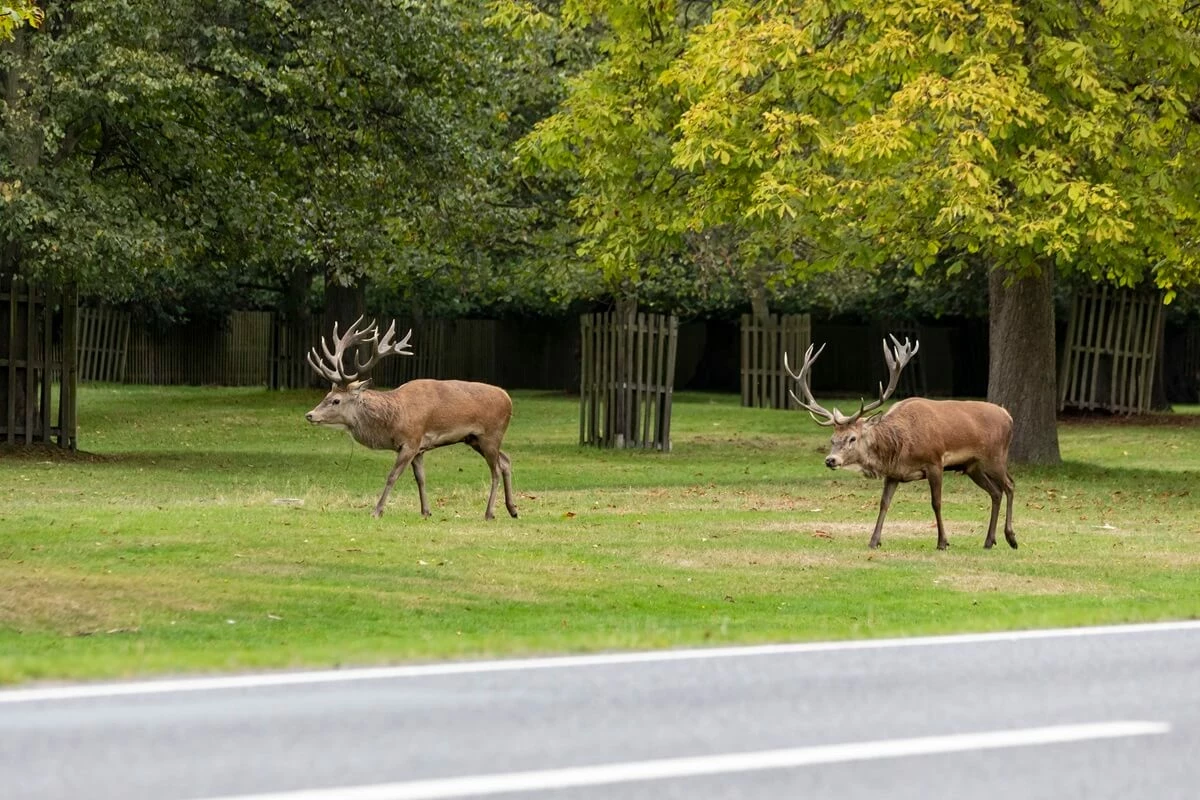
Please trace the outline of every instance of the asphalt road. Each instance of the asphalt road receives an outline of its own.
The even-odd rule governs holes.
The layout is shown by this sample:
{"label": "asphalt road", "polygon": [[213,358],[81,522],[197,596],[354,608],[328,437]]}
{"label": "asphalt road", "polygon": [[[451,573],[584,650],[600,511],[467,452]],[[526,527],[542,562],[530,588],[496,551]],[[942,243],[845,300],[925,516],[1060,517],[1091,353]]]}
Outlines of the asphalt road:
{"label": "asphalt road", "polygon": [[0,692],[0,796],[6,800],[175,800],[237,797],[258,800],[368,800],[464,797],[591,798],[889,798],[1187,798],[1200,796],[1200,622],[868,642],[812,644],[173,680],[140,683],[33,687]]}

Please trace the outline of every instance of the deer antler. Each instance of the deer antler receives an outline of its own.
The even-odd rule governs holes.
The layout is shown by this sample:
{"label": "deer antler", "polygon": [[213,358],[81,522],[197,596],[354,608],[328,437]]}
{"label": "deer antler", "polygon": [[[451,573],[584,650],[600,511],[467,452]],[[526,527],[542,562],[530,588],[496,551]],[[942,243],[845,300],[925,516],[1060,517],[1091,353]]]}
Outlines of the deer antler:
{"label": "deer antler", "polygon": [[894,335],[888,334],[893,343],[893,348],[889,349],[887,341],[883,340],[883,350],[885,359],[889,372],[889,382],[885,390],[881,381],[879,399],[868,404],[860,404],[860,410],[851,420],[855,419],[863,413],[872,411],[879,407],[887,398],[891,396],[897,387],[900,374],[907,364],[919,349],[919,341],[910,344],[907,336],[903,345],[898,341]]}
{"label": "deer antler", "polygon": [[835,424],[835,414],[818,405],[813,397],[809,383],[809,371],[812,364],[825,348],[823,343],[814,355],[811,343],[804,356],[804,362],[798,373],[792,370],[788,362],[788,354],[784,352],[784,363],[785,369],[797,382],[803,396],[803,400],[789,389],[789,394],[798,405],[808,411],[810,415],[819,425],[828,426]]}
{"label": "deer antler", "polygon": [[[308,364],[319,374],[335,384],[347,385],[371,368],[383,357],[395,354],[412,355],[411,348],[408,344],[412,330],[398,343],[391,342],[395,332],[395,320],[381,340],[374,320],[364,326],[361,315],[341,337],[338,333],[338,324],[335,320],[332,340],[335,344],[332,351],[323,336],[320,342],[325,361],[314,346],[307,355]],[[359,361],[357,352],[354,357],[355,371],[347,373],[343,367],[343,358],[347,347],[360,345],[366,343],[371,344],[371,353],[365,362]]]}
{"label": "deer antler", "polygon": [[919,349],[919,341],[910,343],[906,336],[903,346],[894,335],[888,334],[893,343],[893,349],[889,349],[887,341],[883,341],[884,356],[889,370],[889,382],[885,390],[881,381],[879,399],[868,404],[863,400],[858,411],[849,416],[845,416],[835,407],[831,412],[818,405],[812,395],[809,383],[809,369],[824,348],[825,344],[813,355],[813,346],[810,345],[805,355],[805,362],[798,373],[792,371],[788,364],[786,352],[784,356],[785,368],[792,377],[798,381],[804,400],[798,397],[789,389],[789,393],[795,402],[810,413],[814,420],[823,426],[852,424],[863,414],[875,410],[894,392],[898,384],[900,373]]}
{"label": "deer antler", "polygon": [[392,355],[413,355],[411,348],[408,343],[412,335],[411,329],[400,342],[391,342],[395,332],[396,324],[394,319],[386,332],[381,339],[378,334],[378,328],[372,323],[374,334],[371,339],[371,353],[365,363],[360,363],[355,357],[356,371],[352,376],[347,376],[349,380],[353,380],[373,367],[381,358]]}

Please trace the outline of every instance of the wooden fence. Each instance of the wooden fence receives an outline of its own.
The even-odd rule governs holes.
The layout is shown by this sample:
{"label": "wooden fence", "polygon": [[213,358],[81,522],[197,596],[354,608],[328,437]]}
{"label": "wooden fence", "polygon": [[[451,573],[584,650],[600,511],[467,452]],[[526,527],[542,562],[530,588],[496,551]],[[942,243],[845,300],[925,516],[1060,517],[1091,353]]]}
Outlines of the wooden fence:
{"label": "wooden fence", "polygon": [[1163,298],[1156,292],[1115,289],[1103,286],[1079,292],[1073,299],[1059,375],[1059,408],[1097,409],[1126,414],[1149,412],[1152,400],[1152,386],[1163,319]]}
{"label": "wooden fence", "polygon": [[265,356],[268,366],[268,387],[272,389],[298,389],[317,385],[318,379],[307,362],[306,357],[309,350],[319,342],[322,333],[320,318],[310,318],[299,320],[290,320],[281,315],[273,315],[269,348]]}
{"label": "wooden fence", "polygon": [[793,381],[784,368],[783,359],[786,352],[792,369],[798,369],[797,361],[802,362],[803,356],[811,341],[811,315],[781,315],[771,314],[764,318],[744,313],[741,318],[741,355],[740,366],[742,406],[783,409],[797,407],[787,392]]}
{"label": "wooden fence", "polygon": [[581,394],[580,443],[617,448],[635,447],[670,451],[670,424],[678,328],[677,317],[639,313],[620,317],[614,312],[582,315],[581,320]]}
{"label": "wooden fence", "polygon": [[153,331],[138,327],[130,336],[125,381],[129,383],[168,385],[267,385],[270,378],[270,365],[266,355],[270,350],[273,324],[271,312],[248,311],[232,314],[225,325],[194,323],[162,331]]}
{"label": "wooden fence", "polygon": [[[77,298],[73,286],[61,291],[44,291],[17,276],[0,275],[0,435],[0,441],[11,444],[55,443],[65,449],[75,449],[77,442],[76,392],[77,370],[75,343],[77,335]],[[56,348],[55,342],[58,337],[68,346]],[[56,383],[59,396],[53,396]]]}

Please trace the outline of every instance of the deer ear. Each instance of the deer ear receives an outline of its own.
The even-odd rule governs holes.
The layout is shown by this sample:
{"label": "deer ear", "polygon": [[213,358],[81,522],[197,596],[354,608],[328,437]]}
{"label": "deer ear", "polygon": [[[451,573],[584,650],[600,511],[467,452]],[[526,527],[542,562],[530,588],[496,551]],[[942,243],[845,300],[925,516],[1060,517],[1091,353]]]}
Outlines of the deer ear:
{"label": "deer ear", "polygon": [[369,378],[363,380],[351,382],[347,387],[348,391],[354,396],[358,398],[365,389],[369,387],[370,381]]}

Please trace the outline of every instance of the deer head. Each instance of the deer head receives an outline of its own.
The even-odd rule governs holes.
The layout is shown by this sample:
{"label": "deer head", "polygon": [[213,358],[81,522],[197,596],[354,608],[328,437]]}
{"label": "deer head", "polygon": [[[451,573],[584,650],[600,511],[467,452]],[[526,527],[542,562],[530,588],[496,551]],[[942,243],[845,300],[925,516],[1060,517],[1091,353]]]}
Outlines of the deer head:
{"label": "deer head", "polygon": [[796,380],[803,399],[789,389],[789,394],[798,405],[809,412],[814,421],[823,426],[833,426],[835,430],[831,440],[831,451],[825,460],[826,466],[835,469],[845,466],[854,466],[860,463],[858,445],[865,420],[862,416],[877,409],[895,392],[901,372],[919,349],[919,342],[909,343],[908,338],[902,345],[894,336],[889,335],[894,347],[889,348],[887,340],[883,340],[883,352],[889,372],[889,381],[886,388],[880,383],[879,398],[869,403],[861,400],[859,410],[848,416],[842,414],[836,407],[830,412],[816,402],[811,392],[809,375],[811,367],[824,348],[824,344],[814,354],[812,344],[807,350],[799,372],[793,371],[788,362],[788,355],[784,353],[784,365],[789,375]]}
{"label": "deer head", "polygon": [[[382,338],[375,321],[364,325],[361,315],[343,335],[339,336],[338,323],[334,323],[332,350],[323,336],[320,343],[323,355],[313,346],[307,357],[310,366],[321,376],[331,381],[333,386],[321,403],[305,415],[308,421],[349,430],[354,429],[363,392],[369,386],[369,377],[364,377],[381,358],[391,355],[413,355],[411,347],[408,343],[412,335],[411,329],[401,341],[393,342],[396,324],[394,320]],[[346,349],[353,346],[355,350],[353,357],[354,371],[347,371],[344,365]],[[360,360],[359,345],[369,345],[370,351],[365,361]]]}

